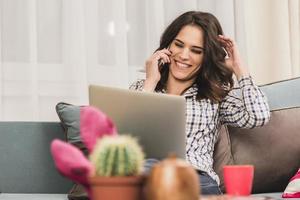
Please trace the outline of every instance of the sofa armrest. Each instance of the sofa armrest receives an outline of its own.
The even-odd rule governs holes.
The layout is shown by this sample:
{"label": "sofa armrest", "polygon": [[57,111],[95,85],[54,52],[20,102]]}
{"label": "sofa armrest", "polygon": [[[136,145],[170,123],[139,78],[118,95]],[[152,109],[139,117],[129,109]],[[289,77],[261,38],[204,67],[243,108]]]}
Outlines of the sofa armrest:
{"label": "sofa armrest", "polygon": [[62,128],[58,122],[0,122],[0,188],[0,192],[5,193],[62,193],[66,194],[71,187],[72,183],[60,175],[56,169],[50,153],[50,144],[53,139],[58,138],[64,140],[64,133]]}

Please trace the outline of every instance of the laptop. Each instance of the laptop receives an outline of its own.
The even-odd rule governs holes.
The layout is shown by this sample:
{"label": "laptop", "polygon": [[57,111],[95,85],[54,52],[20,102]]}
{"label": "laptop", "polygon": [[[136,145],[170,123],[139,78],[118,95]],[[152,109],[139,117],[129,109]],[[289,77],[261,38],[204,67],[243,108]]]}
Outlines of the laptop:
{"label": "laptop", "polygon": [[171,153],[175,153],[177,157],[185,159],[185,152],[186,141],[185,143],[186,103],[184,97],[172,95],[135,91],[127,89],[123,89],[103,86],[91,85],[89,87],[89,101],[90,105],[95,107],[107,114],[112,119],[116,126],[119,134],[128,134],[136,137],[143,148],[147,158],[163,159]]}

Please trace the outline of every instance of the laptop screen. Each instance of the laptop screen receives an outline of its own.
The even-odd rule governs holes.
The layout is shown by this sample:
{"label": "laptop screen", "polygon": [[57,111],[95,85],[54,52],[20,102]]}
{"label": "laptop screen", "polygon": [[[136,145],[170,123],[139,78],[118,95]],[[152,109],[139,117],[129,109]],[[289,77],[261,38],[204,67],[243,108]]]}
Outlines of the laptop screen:
{"label": "laptop screen", "polygon": [[185,114],[186,110],[185,108],[186,104],[184,97],[164,94],[135,91],[117,88],[92,85],[89,88],[89,99],[90,105],[100,109],[100,110],[108,115],[116,125],[119,134],[128,134],[136,137],[143,148],[147,158],[152,158],[161,159],[167,157],[169,153],[174,153],[181,158],[185,158],[185,148],[186,144],[185,139],[185,128],[186,118]]}

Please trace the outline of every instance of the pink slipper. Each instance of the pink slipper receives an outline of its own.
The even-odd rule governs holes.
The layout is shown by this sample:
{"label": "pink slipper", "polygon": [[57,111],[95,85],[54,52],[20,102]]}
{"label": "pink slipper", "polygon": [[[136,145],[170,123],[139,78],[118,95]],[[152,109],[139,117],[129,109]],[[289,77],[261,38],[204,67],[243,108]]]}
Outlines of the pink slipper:
{"label": "pink slipper", "polygon": [[96,108],[95,108],[91,106],[85,106],[80,109],[80,135],[81,139],[91,153],[96,143],[98,138],[100,138],[105,135],[116,135],[117,133],[116,128],[114,124],[111,119],[110,119],[102,112]]}
{"label": "pink slipper", "polygon": [[286,188],[282,196],[284,198],[300,198],[300,168],[297,173],[291,178],[289,183]]}

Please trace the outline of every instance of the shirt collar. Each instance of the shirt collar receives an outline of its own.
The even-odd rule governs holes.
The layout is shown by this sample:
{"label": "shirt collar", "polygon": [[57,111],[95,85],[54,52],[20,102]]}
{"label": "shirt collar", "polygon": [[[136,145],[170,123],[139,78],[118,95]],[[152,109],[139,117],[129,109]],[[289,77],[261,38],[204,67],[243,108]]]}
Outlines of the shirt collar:
{"label": "shirt collar", "polygon": [[[189,97],[197,95],[198,89],[196,84],[194,84],[186,90],[183,94],[182,96],[187,97]],[[166,93],[166,90],[164,89],[160,90],[162,91],[158,91],[158,93]]]}
{"label": "shirt collar", "polygon": [[196,84],[193,84],[191,87],[186,90],[183,94],[184,97],[189,97],[197,95],[198,89]]}

